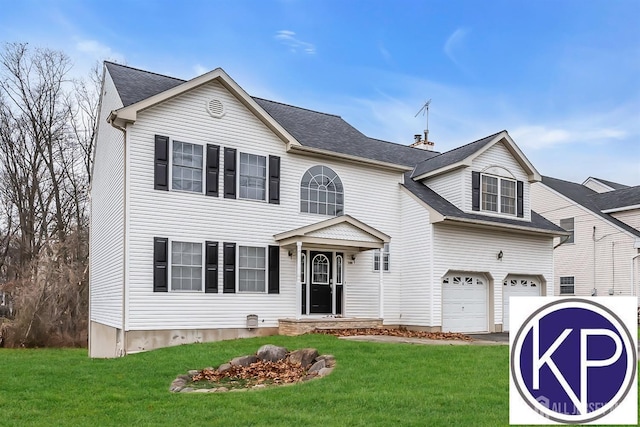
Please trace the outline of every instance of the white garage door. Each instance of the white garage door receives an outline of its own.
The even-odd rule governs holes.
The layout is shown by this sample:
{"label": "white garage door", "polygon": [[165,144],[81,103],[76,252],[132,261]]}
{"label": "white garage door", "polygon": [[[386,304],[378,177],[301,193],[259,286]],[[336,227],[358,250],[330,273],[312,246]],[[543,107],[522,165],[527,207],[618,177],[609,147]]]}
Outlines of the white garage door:
{"label": "white garage door", "polygon": [[451,273],[444,277],[442,283],[442,296],[443,300],[442,313],[442,332],[488,332],[488,306],[487,302],[488,284],[486,278],[482,275],[463,273]]}
{"label": "white garage door", "polygon": [[508,276],[503,285],[503,331],[509,331],[509,298],[512,296],[537,296],[541,295],[541,286],[540,282],[536,277],[520,276]]}

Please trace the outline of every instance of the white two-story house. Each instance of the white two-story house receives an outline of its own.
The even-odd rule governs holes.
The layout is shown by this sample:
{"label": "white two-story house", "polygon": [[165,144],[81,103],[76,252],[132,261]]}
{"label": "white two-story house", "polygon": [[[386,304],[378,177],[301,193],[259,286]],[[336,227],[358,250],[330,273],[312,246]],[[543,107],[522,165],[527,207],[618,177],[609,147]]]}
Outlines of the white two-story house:
{"label": "white two-story house", "polygon": [[532,186],[532,201],[537,210],[548,219],[570,232],[570,235],[556,240],[554,253],[555,267],[556,295],[597,296],[620,295],[638,295],[640,283],[640,273],[638,269],[640,257],[640,186],[631,187],[602,179],[590,177],[581,184],[544,176],[541,181]]}
{"label": "white two-story house", "polygon": [[530,187],[542,178],[505,130],[443,154],[367,137],[337,116],[250,96],[220,68],[187,81],[107,62],[104,71],[91,198],[90,279],[90,356],[109,357],[171,345],[277,333],[282,323],[318,319],[371,319],[385,325],[437,331],[484,332],[508,330],[508,296],[554,294],[553,238],[567,233],[531,210]]}

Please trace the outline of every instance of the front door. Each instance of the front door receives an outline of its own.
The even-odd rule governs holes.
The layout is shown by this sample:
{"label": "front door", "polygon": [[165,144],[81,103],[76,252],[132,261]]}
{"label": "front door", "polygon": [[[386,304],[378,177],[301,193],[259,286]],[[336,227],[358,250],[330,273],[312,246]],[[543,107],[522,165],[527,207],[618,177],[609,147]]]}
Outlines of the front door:
{"label": "front door", "polygon": [[315,314],[332,314],[332,252],[318,252],[310,251],[311,267],[311,278],[310,309],[310,313]]}

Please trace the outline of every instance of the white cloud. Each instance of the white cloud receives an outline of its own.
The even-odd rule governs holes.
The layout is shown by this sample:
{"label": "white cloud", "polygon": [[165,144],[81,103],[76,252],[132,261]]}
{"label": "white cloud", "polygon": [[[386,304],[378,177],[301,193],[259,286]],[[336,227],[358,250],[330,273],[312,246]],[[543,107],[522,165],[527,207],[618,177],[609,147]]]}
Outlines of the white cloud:
{"label": "white cloud", "polygon": [[211,71],[202,65],[200,64],[196,64],[193,68],[193,70],[195,74],[195,76],[199,76]]}
{"label": "white cloud", "polygon": [[292,53],[296,53],[301,52],[305,54],[313,55],[317,52],[314,44],[300,40],[295,37],[296,33],[292,31],[288,30],[281,30],[276,32],[275,39],[279,41],[289,48]]}
{"label": "white cloud", "polygon": [[380,44],[379,47],[379,51],[382,57],[386,62],[390,62],[392,58],[391,54],[390,53],[385,47],[384,45]]}
{"label": "white cloud", "polygon": [[457,57],[456,58],[457,51],[462,45],[466,37],[470,30],[463,28],[458,28],[449,36],[445,43],[443,48],[444,52],[451,61],[460,67],[460,64]]}
{"label": "white cloud", "polygon": [[123,64],[125,61],[124,55],[120,54],[109,47],[95,40],[81,40],[76,43],[76,48],[78,51],[91,57],[92,60],[97,60],[101,61],[106,60],[112,60]]}
{"label": "white cloud", "polygon": [[628,137],[628,132],[619,129],[607,128],[591,127],[581,121],[568,124],[564,128],[541,125],[526,125],[515,128],[509,133],[522,147],[534,150],[545,149],[563,144],[571,144],[602,143],[603,141],[618,140],[622,140]]}

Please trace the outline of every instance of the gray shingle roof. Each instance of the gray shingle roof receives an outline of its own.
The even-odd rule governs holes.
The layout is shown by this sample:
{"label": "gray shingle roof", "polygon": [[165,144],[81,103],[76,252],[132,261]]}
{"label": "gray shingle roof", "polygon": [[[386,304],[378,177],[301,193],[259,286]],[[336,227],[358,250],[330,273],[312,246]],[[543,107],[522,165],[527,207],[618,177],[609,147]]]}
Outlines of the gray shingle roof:
{"label": "gray shingle roof", "polygon": [[613,209],[630,206],[640,205],[640,186],[636,186],[634,187],[626,187],[621,189],[595,195],[592,196],[598,207],[603,210]]}
{"label": "gray shingle roof", "polygon": [[166,91],[185,82],[184,80],[178,79],[122,65],[105,61],[105,65],[109,72],[113,80],[124,107],[128,106],[162,92]]}
{"label": "gray shingle roof", "polygon": [[[610,209],[616,207],[640,204],[640,187],[632,187],[627,189],[617,190],[605,193],[598,193],[580,184],[562,180],[555,178],[543,176],[542,183],[552,189],[591,211],[611,223],[640,238],[640,231],[632,227],[608,214],[603,213],[602,210]],[[618,192],[625,192],[621,194]]]}
{"label": "gray shingle roof", "polygon": [[438,153],[384,141],[367,137],[338,116],[309,110],[302,108],[254,97],[255,101],[303,145],[339,153],[362,157],[374,160],[408,166],[412,166],[425,159],[438,155]]}
{"label": "gray shingle roof", "polygon": [[445,199],[427,186],[410,178],[410,173],[406,173],[403,186],[422,201],[444,216],[454,219],[473,220],[494,223],[498,225],[508,225],[521,227],[530,229],[532,231],[537,231],[541,230],[551,232],[565,233],[565,230],[554,224],[545,218],[533,211],[531,213],[531,222],[508,218],[490,216],[472,213],[466,213]]}
{"label": "gray shingle roof", "polygon": [[[345,121],[341,117],[254,97],[253,99],[304,146],[321,149],[383,162],[391,163],[410,167],[424,160],[438,155],[439,153],[420,149],[367,137]],[[186,81],[109,62],[105,63],[125,107],[184,83]]]}
{"label": "gray shingle roof", "polygon": [[504,131],[501,131],[473,142],[438,155],[423,161],[416,165],[412,177],[417,177],[424,174],[462,161],[488,144],[495,136]]}

